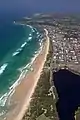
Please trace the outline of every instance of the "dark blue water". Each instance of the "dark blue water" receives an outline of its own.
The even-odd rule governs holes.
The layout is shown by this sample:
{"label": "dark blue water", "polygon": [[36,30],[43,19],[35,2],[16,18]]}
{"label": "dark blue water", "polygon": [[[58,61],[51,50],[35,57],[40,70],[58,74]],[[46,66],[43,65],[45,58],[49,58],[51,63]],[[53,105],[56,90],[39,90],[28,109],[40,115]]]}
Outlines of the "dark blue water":
{"label": "dark blue water", "polygon": [[58,95],[59,98],[56,104],[57,109],[60,120],[75,120],[74,115],[75,117],[75,112],[80,105],[80,76],[77,75],[72,73],[73,72],[71,72],[67,70],[59,70],[59,71],[53,74],[54,78],[54,84],[56,88]]}

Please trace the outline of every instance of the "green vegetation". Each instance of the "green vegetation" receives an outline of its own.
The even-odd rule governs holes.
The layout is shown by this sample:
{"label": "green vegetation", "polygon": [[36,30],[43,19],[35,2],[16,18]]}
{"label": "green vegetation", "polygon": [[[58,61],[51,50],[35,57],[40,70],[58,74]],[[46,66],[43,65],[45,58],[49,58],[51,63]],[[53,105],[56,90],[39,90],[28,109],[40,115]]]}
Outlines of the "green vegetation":
{"label": "green vegetation", "polygon": [[37,120],[51,120],[43,114],[36,119]]}
{"label": "green vegetation", "polygon": [[75,116],[76,120],[80,120],[80,107],[77,108],[79,109],[75,112]]}

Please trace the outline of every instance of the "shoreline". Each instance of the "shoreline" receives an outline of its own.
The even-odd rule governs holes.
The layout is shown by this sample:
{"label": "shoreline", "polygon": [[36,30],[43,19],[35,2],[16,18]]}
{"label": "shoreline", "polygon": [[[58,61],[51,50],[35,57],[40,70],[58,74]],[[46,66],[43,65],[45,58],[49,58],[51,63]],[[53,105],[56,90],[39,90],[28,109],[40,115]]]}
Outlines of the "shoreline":
{"label": "shoreline", "polygon": [[[33,94],[37,85],[37,83],[39,79],[44,66],[44,64],[46,60],[49,49],[49,42],[48,31],[45,29],[44,29],[46,33],[46,41],[45,41],[42,49],[40,53],[37,57],[33,63],[32,67],[33,69],[33,71],[30,71],[28,74],[15,89],[15,93],[13,94],[11,98],[11,102],[15,104],[17,106],[13,109],[15,110],[13,110],[7,114],[7,116],[6,120],[21,120],[23,117],[25,113],[28,108],[29,104],[31,100],[31,97]],[[16,103],[13,102],[16,101]]]}

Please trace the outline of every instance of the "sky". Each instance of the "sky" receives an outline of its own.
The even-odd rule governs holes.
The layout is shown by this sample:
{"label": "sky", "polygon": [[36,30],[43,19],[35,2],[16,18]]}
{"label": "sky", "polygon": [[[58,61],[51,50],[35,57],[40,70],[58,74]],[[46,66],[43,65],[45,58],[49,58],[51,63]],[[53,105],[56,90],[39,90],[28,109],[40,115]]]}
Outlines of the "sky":
{"label": "sky", "polygon": [[4,13],[5,14],[11,14],[16,15],[14,14],[19,15],[17,14],[27,15],[41,12],[42,13],[46,12],[46,13],[50,12],[63,13],[69,12],[67,13],[71,12],[69,13],[76,13],[78,12],[79,14],[80,10],[80,0],[0,0],[0,15]]}

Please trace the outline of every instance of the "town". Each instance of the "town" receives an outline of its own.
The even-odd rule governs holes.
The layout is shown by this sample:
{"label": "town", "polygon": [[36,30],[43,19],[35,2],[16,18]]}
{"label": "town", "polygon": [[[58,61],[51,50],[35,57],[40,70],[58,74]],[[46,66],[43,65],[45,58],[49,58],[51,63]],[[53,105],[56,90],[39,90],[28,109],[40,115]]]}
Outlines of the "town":
{"label": "town", "polygon": [[[75,99],[78,97],[79,98],[78,92],[77,89],[79,90],[79,81],[74,80],[77,86],[75,88],[73,85],[74,82],[71,83],[71,76],[67,81],[70,81],[71,85],[72,84],[73,88],[71,91],[68,90],[68,88],[67,84],[65,84],[65,87],[64,87],[64,83],[66,82],[66,79],[63,80],[64,82],[61,83],[61,81],[57,80],[58,81],[63,85],[61,88],[65,88],[60,92],[59,90],[59,85],[58,87],[55,86],[56,79],[55,81],[55,74],[57,74],[59,70],[64,70],[71,71],[69,72],[74,74],[72,75],[79,75],[78,78],[80,75],[80,36],[80,20],[75,17],[62,17],[62,18],[59,16],[55,17],[54,15],[36,15],[31,18],[27,18],[17,23],[19,24],[30,25],[39,30],[41,34],[40,39],[43,39],[44,42],[46,39],[45,28],[48,32],[48,36],[50,41],[50,49],[48,59],[46,63],[46,66],[44,66],[44,71],[47,71],[47,77],[41,77],[41,78],[39,82],[41,82],[43,86],[44,85],[43,89],[41,89],[40,84],[38,88],[35,88],[39,90],[36,93],[38,97],[39,92],[40,92],[45,89],[46,93],[46,99],[49,98],[52,104],[49,104],[48,100],[47,102],[46,100],[47,106],[48,107],[44,107],[46,111],[46,112],[42,114],[39,114],[38,108],[37,111],[39,115],[36,120],[41,120],[44,116],[44,119],[47,119],[48,116],[48,120],[57,120],[62,116],[58,116],[57,112],[60,112],[55,109],[58,107],[60,107],[60,111],[62,109],[62,105],[64,105],[60,103],[59,99],[62,99],[65,103],[65,97],[59,98],[64,92],[65,94],[64,96],[66,96],[66,90],[66,88],[69,93],[68,94],[72,91],[71,95],[72,97],[72,92]],[[73,116],[71,116],[73,119],[78,120],[80,113],[79,104],[73,104],[73,101],[72,103],[73,108],[74,106],[74,111]],[[50,88],[51,92],[52,93],[47,94],[49,92],[46,88],[47,85]],[[30,107],[31,109],[31,106],[36,109],[38,106],[34,106],[33,101]],[[44,92],[43,91],[40,97],[42,99],[44,98],[43,95]],[[43,104],[39,101],[38,105],[39,105],[39,107]],[[52,106],[53,110],[51,113],[50,109],[50,106]],[[61,105],[56,107],[57,102]],[[27,116],[27,112],[24,117],[24,120]],[[73,91],[77,91],[75,95],[73,92]],[[69,99],[74,101],[73,97]],[[61,76],[66,77],[66,76],[62,74]],[[63,109],[62,114],[65,110],[67,109]],[[43,72],[44,74],[44,76],[46,76],[45,72]],[[34,108],[33,111],[31,115],[34,113]],[[45,102],[43,102],[44,106],[45,106]],[[74,105],[76,105],[77,108],[76,109]],[[45,84],[42,82],[45,81]],[[48,79],[48,75],[49,73],[49,77]],[[60,85],[58,83],[56,84]],[[77,102],[80,103],[80,101]],[[49,95],[50,95],[52,96],[48,96]],[[35,100],[36,102],[36,97]],[[71,112],[70,115],[72,114]],[[47,83],[48,81],[48,85]],[[60,93],[60,95],[58,94]],[[71,109],[70,107],[69,109]],[[77,109],[77,113],[76,111]],[[66,111],[65,113],[67,113]],[[33,118],[32,116],[31,118]],[[42,80],[43,79],[45,80]],[[67,89],[66,87],[67,86]],[[72,88],[71,86],[70,87]],[[50,98],[51,97],[51,100]],[[37,99],[38,101],[38,98]],[[34,115],[35,117],[35,114]],[[64,118],[64,115],[63,116]]]}
{"label": "town", "polygon": [[[50,39],[51,43],[52,41],[53,51],[53,67],[54,71],[58,71],[56,70],[67,68],[65,69],[70,69],[75,72],[78,73],[80,73],[80,66],[79,68],[80,62],[80,39],[79,41],[80,37],[80,25],[76,19],[69,17],[58,18],[57,16],[57,18],[52,15],[36,15],[32,18],[26,18],[20,23],[26,24],[24,23],[32,25],[37,28],[43,31],[43,29],[47,29],[49,34],[48,35]],[[44,37],[45,39],[45,36]]]}

